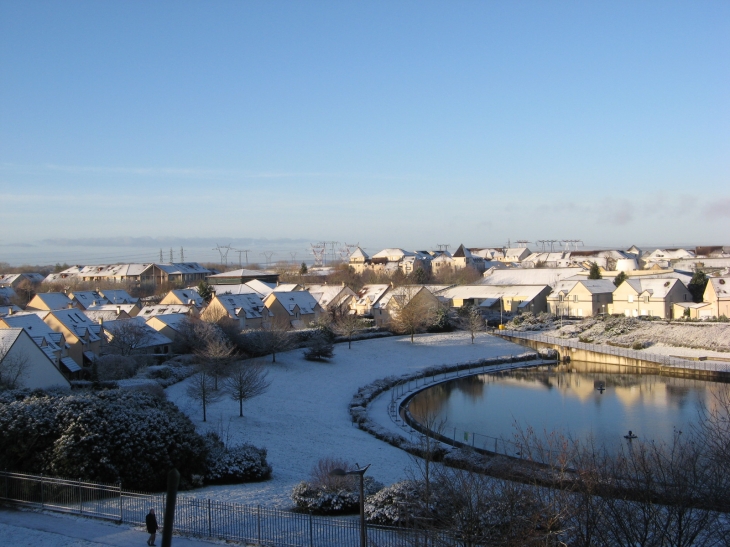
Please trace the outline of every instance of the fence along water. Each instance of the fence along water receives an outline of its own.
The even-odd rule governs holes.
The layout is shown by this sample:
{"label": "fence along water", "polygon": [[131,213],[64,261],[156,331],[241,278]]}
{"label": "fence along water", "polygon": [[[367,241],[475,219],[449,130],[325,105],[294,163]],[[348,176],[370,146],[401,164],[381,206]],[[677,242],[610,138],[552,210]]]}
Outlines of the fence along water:
{"label": "fence along water", "polygon": [[[183,496],[177,498],[174,530],[180,534],[215,538],[257,545],[277,547],[355,547],[360,545],[359,524],[358,520],[321,517],[269,508]],[[7,472],[0,472],[0,501],[60,512],[99,518],[143,527],[146,513],[154,507],[160,516],[165,514],[165,494],[150,494],[125,490],[119,485],[97,483]],[[458,545],[458,540],[452,535],[431,530],[395,528],[368,525],[368,545],[375,547],[404,547],[416,545]]]}

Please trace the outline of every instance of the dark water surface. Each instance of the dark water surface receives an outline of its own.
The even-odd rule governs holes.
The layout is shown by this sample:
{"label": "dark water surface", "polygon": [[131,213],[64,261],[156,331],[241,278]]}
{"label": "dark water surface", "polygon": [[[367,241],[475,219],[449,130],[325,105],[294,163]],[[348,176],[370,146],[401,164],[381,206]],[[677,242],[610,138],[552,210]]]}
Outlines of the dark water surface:
{"label": "dark water surface", "polygon": [[489,438],[514,439],[519,428],[526,429],[530,427],[541,434],[545,431],[556,431],[571,438],[584,440],[592,435],[596,443],[607,445],[624,442],[624,437],[630,429],[642,440],[671,441],[676,430],[689,432],[690,424],[697,423],[699,407],[703,404],[712,405],[713,395],[726,385],[703,380],[670,377],[640,372],[634,368],[575,362],[566,365],[534,367],[474,376],[439,384],[416,395],[408,407],[414,417],[424,424],[427,415],[435,416],[435,422],[443,421],[442,434],[470,444],[490,449]]}

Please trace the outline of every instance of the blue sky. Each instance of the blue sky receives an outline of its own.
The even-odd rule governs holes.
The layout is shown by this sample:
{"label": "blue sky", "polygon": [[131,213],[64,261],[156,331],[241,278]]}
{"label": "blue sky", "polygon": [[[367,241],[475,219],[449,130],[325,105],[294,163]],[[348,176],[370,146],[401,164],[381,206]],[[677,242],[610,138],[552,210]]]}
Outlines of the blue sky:
{"label": "blue sky", "polygon": [[730,4],[726,2],[241,2],[0,2],[0,261],[47,253],[50,260],[80,257],[90,237],[104,250],[115,237],[154,238],[149,248],[119,246],[119,257],[152,252],[157,242],[199,241],[262,238],[305,252],[305,240],[358,241],[373,252],[384,246],[427,249],[441,243],[493,246],[520,239],[581,239],[589,246],[644,244],[730,244]]}

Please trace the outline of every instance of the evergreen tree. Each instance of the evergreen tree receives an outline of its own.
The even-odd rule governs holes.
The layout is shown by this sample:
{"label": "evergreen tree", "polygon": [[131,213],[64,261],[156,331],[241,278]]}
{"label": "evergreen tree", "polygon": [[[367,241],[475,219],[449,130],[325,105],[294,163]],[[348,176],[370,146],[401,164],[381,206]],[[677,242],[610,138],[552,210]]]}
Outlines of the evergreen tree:
{"label": "evergreen tree", "polygon": [[702,302],[704,293],[708,280],[707,275],[701,270],[697,270],[694,274],[687,288],[692,295],[694,302]]}
{"label": "evergreen tree", "polygon": [[307,266],[305,262],[302,262],[299,271],[299,275],[303,275],[307,274],[308,270]]}
{"label": "evergreen tree", "polygon": [[616,277],[613,282],[616,287],[620,286],[627,278],[628,280],[628,275],[623,271],[621,271]]}
{"label": "evergreen tree", "polygon": [[591,266],[588,278],[593,280],[598,279],[602,279],[600,268],[597,263],[593,262]]}
{"label": "evergreen tree", "polygon": [[209,303],[213,296],[214,295],[212,287],[204,280],[198,284],[197,289],[198,294],[203,298],[206,303]]}

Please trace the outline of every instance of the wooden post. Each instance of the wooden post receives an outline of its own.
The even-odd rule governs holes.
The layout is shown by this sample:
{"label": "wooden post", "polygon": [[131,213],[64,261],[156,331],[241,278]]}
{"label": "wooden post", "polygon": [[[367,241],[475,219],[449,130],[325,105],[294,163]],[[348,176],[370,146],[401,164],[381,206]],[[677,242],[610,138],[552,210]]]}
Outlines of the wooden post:
{"label": "wooden post", "polygon": [[163,524],[162,547],[171,547],[175,508],[176,500],[180,477],[180,473],[174,468],[168,472],[167,481],[167,494],[164,521]]}

